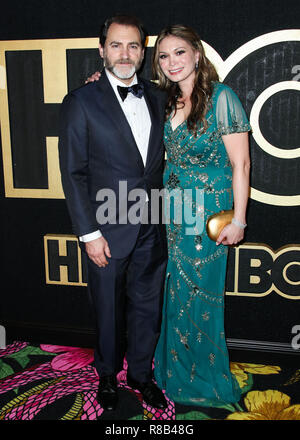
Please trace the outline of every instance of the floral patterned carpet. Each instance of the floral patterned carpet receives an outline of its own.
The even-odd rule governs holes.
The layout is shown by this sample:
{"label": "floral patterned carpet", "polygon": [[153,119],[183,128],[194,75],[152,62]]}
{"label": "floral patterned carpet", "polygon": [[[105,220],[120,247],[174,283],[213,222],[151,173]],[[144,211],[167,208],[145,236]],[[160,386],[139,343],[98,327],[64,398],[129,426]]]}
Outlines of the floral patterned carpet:
{"label": "floral patterned carpet", "polygon": [[167,410],[157,410],[146,405],[139,394],[126,385],[126,361],[124,361],[124,370],[118,374],[120,396],[118,409],[114,412],[105,413],[96,400],[98,378],[93,365],[93,350],[53,345],[38,345],[16,341],[0,351],[0,419],[7,420],[170,420],[300,420],[300,370],[297,366],[263,365],[231,362],[231,368],[238,381],[243,392],[240,402],[235,405],[227,405],[221,408],[189,407],[175,404],[169,400]]}

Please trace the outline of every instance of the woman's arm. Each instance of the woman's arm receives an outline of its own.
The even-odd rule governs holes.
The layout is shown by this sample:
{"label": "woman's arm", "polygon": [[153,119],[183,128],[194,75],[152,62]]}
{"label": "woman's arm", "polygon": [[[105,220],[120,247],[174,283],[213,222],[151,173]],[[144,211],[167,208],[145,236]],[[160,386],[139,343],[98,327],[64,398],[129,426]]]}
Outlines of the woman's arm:
{"label": "woman's arm", "polygon": [[[233,169],[233,183],[234,211],[234,217],[240,224],[246,224],[246,211],[249,194],[250,159],[249,154],[249,149],[248,132],[242,132],[222,136],[223,141]],[[222,230],[217,240],[217,244],[221,243],[227,245],[236,244],[244,238],[244,229],[232,223]]]}

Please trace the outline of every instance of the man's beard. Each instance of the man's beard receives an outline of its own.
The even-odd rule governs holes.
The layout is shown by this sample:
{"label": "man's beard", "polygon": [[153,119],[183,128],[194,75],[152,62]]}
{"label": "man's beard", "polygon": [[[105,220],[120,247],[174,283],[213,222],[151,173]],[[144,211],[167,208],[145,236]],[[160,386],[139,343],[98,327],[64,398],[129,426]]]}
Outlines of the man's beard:
{"label": "man's beard", "polygon": [[[135,65],[131,60],[118,60],[113,64],[111,64],[110,60],[106,57],[104,57],[104,61],[105,67],[117,77],[117,78],[122,79],[129,79],[133,77],[134,75],[139,69],[142,63],[142,60]],[[132,65],[127,72],[120,69],[118,65],[119,64],[130,64]]]}

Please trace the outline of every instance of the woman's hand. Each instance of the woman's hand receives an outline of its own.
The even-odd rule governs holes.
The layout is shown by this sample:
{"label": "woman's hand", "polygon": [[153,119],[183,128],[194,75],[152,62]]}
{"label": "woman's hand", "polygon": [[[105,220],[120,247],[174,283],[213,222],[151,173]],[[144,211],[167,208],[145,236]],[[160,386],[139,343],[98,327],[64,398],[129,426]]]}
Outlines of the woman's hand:
{"label": "woman's hand", "polygon": [[89,77],[87,79],[85,82],[85,84],[89,83],[90,82],[98,81],[101,76],[101,73],[98,71],[97,71]]}
{"label": "woman's hand", "polygon": [[223,228],[218,238],[217,239],[216,244],[218,245],[222,243],[224,245],[234,245],[241,241],[244,237],[244,229],[243,229],[236,225],[232,223],[230,223]]}

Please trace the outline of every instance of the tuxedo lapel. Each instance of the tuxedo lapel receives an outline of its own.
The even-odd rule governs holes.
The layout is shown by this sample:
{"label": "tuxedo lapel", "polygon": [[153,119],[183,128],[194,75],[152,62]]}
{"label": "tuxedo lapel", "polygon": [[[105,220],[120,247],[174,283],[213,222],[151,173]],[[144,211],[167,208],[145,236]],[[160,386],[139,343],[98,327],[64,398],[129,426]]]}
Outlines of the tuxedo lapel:
{"label": "tuxedo lapel", "polygon": [[146,163],[146,168],[150,166],[151,162],[155,157],[155,153],[160,146],[159,144],[157,147],[157,139],[161,140],[159,135],[158,137],[157,134],[161,128],[160,125],[159,114],[160,114],[156,97],[154,92],[152,88],[146,83],[144,83],[144,88],[145,92],[144,96],[147,104],[151,120],[151,128],[148,147]]}
{"label": "tuxedo lapel", "polygon": [[129,154],[133,157],[139,168],[144,169],[144,166],[142,158],[136,143],[129,124],[112,87],[111,86],[104,72],[102,74],[98,82],[98,86],[101,92],[101,100],[104,110],[108,113],[111,120],[114,125],[115,129],[119,131],[122,136],[124,140],[124,145],[119,146],[122,148],[126,148]]}

